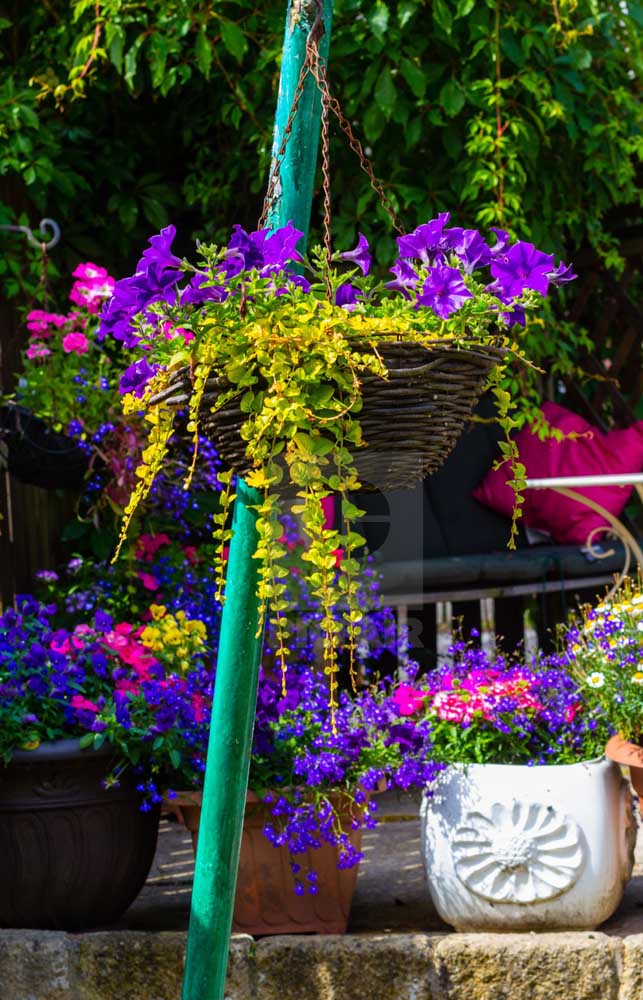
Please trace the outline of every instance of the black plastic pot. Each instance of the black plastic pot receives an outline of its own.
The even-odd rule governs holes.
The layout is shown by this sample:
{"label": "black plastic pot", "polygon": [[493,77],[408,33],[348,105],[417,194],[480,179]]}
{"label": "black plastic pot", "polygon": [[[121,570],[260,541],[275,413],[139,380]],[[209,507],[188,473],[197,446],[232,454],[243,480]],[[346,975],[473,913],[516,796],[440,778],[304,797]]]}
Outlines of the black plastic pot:
{"label": "black plastic pot", "polygon": [[21,482],[47,489],[76,489],[81,488],[90,458],[74,439],[51,429],[45,421],[37,417],[28,410],[16,404],[10,403],[0,406],[0,437],[8,448],[8,470]]}
{"label": "black plastic pot", "polygon": [[159,819],[159,807],[143,813],[135,776],[126,771],[118,787],[105,790],[100,781],[109,773],[113,749],[81,750],[77,740],[65,740],[41,745],[34,751],[17,751],[9,765],[0,768],[0,927],[32,928],[80,931],[110,924],[125,912],[144,884],[155,853]]}

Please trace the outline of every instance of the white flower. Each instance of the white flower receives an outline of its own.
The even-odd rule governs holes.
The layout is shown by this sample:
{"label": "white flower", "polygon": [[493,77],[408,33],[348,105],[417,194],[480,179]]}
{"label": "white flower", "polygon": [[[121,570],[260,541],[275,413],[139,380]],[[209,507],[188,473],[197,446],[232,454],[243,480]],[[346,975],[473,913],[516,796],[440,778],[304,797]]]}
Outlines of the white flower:
{"label": "white flower", "polygon": [[637,671],[631,678],[631,683],[640,685],[643,684],[643,672]]}
{"label": "white flower", "polygon": [[587,676],[587,683],[590,687],[595,688],[600,688],[604,686],[605,680],[604,676],[601,672],[595,671]]}
{"label": "white flower", "polygon": [[596,606],[596,611],[600,613],[604,612],[612,610],[611,609],[611,604],[607,603]]}
{"label": "white flower", "polygon": [[639,594],[631,598],[631,603],[634,604],[643,604],[643,594]]}
{"label": "white flower", "polygon": [[637,630],[641,632],[643,632],[643,621],[641,621],[637,623]]}

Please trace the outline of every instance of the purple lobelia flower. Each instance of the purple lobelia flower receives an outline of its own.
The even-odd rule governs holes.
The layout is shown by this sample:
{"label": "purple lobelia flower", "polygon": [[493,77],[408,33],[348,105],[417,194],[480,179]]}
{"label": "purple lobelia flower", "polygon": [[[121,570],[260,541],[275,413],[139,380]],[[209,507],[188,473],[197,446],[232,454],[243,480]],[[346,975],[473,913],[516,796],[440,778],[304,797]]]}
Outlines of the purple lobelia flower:
{"label": "purple lobelia flower", "polygon": [[445,320],[453,313],[459,310],[467,299],[472,298],[472,294],[466,286],[458,269],[439,264],[431,270],[422,287],[417,300],[418,305],[431,308],[440,318]]}
{"label": "purple lobelia flower", "polygon": [[134,363],[126,369],[121,378],[119,384],[119,392],[123,395],[131,393],[138,397],[142,397],[147,382],[151,379],[158,369],[158,366],[151,366],[145,357]]}
{"label": "purple lobelia flower", "polygon": [[513,245],[501,256],[491,262],[491,275],[498,280],[503,290],[503,301],[520,296],[525,289],[533,289],[545,297],[547,293],[549,282],[548,274],[553,270],[554,256],[537,250],[533,244],[521,241]]}
{"label": "purple lobelia flower", "polygon": [[339,256],[340,260],[352,262],[358,266],[364,276],[369,273],[372,260],[367,239],[363,234],[358,233],[358,241],[357,245],[353,250],[340,253]]}

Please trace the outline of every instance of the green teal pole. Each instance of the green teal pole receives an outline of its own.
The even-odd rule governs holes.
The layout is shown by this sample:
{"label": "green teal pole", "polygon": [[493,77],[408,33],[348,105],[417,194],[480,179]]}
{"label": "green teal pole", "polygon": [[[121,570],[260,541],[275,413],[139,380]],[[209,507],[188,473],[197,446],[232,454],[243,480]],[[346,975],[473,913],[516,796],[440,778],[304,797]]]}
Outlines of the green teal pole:
{"label": "green teal pole", "polygon": [[[268,216],[269,227],[275,228],[291,221],[304,232],[303,244],[307,244],[314,187],[321,120],[321,100],[318,89],[313,79],[309,74],[300,100],[280,168],[276,196]],[[281,71],[272,150],[273,162],[280,148],[305,56],[306,41],[318,9],[314,0],[290,0],[286,21]],[[324,62],[328,60],[332,22],[333,0],[324,0],[322,18],[324,33],[318,40],[319,53]]]}
{"label": "green teal pole", "polygon": [[[262,641],[257,635],[259,618],[257,593],[258,563],[253,557],[258,542],[255,506],[261,502],[261,493],[238,480],[227,572],[226,598],[222,615],[213,703],[182,995],[183,1000],[223,1000],[249,769]],[[268,219],[271,229],[290,220],[303,231],[306,244],[309,225],[320,127],[320,103],[310,76],[301,100],[280,173],[280,184]],[[313,0],[289,0],[275,130],[276,150],[279,146],[305,55],[305,41],[318,8]],[[322,57],[327,59],[333,0],[325,0],[323,14],[326,31],[319,46]]]}

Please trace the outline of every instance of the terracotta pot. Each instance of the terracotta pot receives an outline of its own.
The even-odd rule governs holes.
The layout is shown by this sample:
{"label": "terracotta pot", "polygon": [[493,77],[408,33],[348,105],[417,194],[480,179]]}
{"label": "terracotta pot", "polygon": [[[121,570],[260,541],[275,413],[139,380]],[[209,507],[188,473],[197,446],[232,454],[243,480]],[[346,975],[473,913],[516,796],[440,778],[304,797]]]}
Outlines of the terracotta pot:
{"label": "terracotta pot", "polygon": [[[263,827],[271,818],[269,806],[260,801],[252,791],[247,794],[233,920],[233,931],[257,936],[264,935],[314,932],[324,934],[342,934],[346,932],[351,903],[357,879],[357,868],[337,870],[338,849],[327,844],[296,857],[304,876],[308,869],[317,871],[319,891],[317,895],[296,896],[294,878],[290,865],[291,857],[286,847],[273,847],[263,833]],[[180,793],[169,805],[191,833],[194,848],[196,853],[201,812],[201,792]],[[361,845],[361,829],[350,832],[350,841],[358,851]]]}
{"label": "terracotta pot", "polygon": [[10,763],[0,769],[0,927],[81,931],[112,923],[126,910],[143,886],[154,857],[160,809],[142,812],[136,777],[130,770],[122,775],[118,786],[107,790],[101,784],[112,763],[113,750],[106,744],[100,750],[80,749],[79,740],[64,740],[41,744],[36,750],[15,752]]}
{"label": "terracotta pot", "polygon": [[622,765],[629,767],[631,782],[639,798],[639,804],[643,812],[643,748],[628,741],[620,735],[615,735],[608,741],[605,752],[608,758]]}

